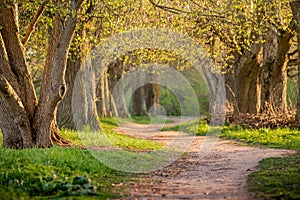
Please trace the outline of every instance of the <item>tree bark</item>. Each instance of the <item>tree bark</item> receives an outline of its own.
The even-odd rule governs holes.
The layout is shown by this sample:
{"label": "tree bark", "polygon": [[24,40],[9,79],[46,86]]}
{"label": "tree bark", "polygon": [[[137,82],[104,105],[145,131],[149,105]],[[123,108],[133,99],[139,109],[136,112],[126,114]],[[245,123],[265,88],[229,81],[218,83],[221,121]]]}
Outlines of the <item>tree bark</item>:
{"label": "tree bark", "polygon": [[156,113],[163,114],[165,113],[161,113],[160,110],[160,89],[159,84],[155,83],[153,85],[154,98],[153,102],[154,100],[154,112]]}
{"label": "tree bark", "polygon": [[0,27],[1,25],[0,36],[0,97],[1,101],[0,106],[0,125],[4,138],[4,146],[12,148],[20,148],[33,147],[35,140],[35,136],[31,129],[30,119],[33,117],[36,105],[36,97],[32,80],[26,65],[24,51],[19,35],[17,15],[17,5],[8,3],[6,4],[1,0],[0,15]]}
{"label": "tree bark", "polygon": [[154,109],[154,89],[153,84],[149,83],[143,86],[144,87],[145,97],[144,95],[145,100],[146,110],[149,114],[149,112],[152,106],[152,109]]}
{"label": "tree bark", "polygon": [[[86,44],[82,44],[78,47],[73,47],[67,62],[66,77],[65,75],[66,82],[66,86],[68,89],[65,96],[59,105],[58,109],[57,118],[59,126],[62,127],[74,129],[83,129],[84,126],[90,125],[92,130],[100,130],[100,123],[98,119],[98,116],[96,104],[96,97],[95,76],[92,70],[91,59],[84,53],[88,51],[88,46],[87,42],[83,42]],[[78,32],[81,38],[85,38],[85,31],[82,27]],[[77,122],[74,121],[74,114],[79,115],[75,118],[77,118]],[[79,81],[76,83],[75,90],[74,88],[75,81]],[[75,126],[78,121],[78,127]],[[76,91],[76,94],[72,93]]]}
{"label": "tree bark", "polygon": [[94,72],[93,68],[92,70],[91,58],[89,56],[85,58],[85,62],[83,63],[84,67],[83,66],[84,72],[84,88],[87,105],[88,106],[83,109],[86,109],[86,116],[87,116],[86,120],[85,125],[90,125],[91,130],[95,131],[99,131],[101,129],[100,124],[96,103],[96,78]]}
{"label": "tree bark", "polygon": [[97,107],[99,115],[102,117],[106,117],[107,115],[106,107],[105,102],[105,73],[107,72],[103,72],[101,75],[100,79],[98,83],[97,90],[97,96],[99,100],[97,103]]}
{"label": "tree bark", "polygon": [[297,105],[297,109],[296,120],[299,126],[300,124],[300,2],[299,0],[295,0],[291,2],[291,7],[293,15],[294,20],[295,18],[297,36],[298,42],[298,88]]}
{"label": "tree bark", "polygon": [[30,118],[32,118],[34,114],[37,102],[37,101],[31,76],[27,68],[24,49],[20,39],[18,27],[18,23],[17,16],[18,16],[17,9],[17,5],[13,4],[5,4],[3,0],[1,0],[0,3],[1,5],[5,5],[0,7],[0,19],[1,33],[5,47],[5,51],[8,58],[10,67],[13,74],[15,74],[18,84],[12,86],[15,90],[22,101],[26,111],[28,112]]}
{"label": "tree bark", "polygon": [[[60,137],[55,117],[58,103],[64,95],[66,90],[64,79],[66,65],[66,61],[70,43],[72,39],[76,24],[78,10],[81,6],[83,0],[71,1],[69,10],[70,12],[66,19],[60,19],[56,13],[53,27],[52,34],[48,49],[46,65],[43,74],[43,82],[41,90],[41,95],[38,104],[32,79],[27,68],[25,50],[20,38],[18,19],[17,4],[7,2],[0,0],[1,5],[0,10],[0,24],[1,28],[0,33],[0,97],[1,101],[0,106],[0,127],[4,136],[4,146],[12,148],[25,148],[34,146],[41,147],[47,147],[51,145],[51,142],[56,142],[62,144],[67,142]],[[61,22],[65,22],[64,26],[60,25]]]}
{"label": "tree bark", "polygon": [[108,82],[110,94],[112,94],[110,98],[111,100],[111,110],[114,111],[114,116],[117,116],[123,118],[127,118],[129,115],[125,100],[123,83],[119,80],[124,77],[125,73],[125,67],[122,61],[122,59],[117,59],[115,63],[111,64],[108,68],[108,73],[109,75]]}
{"label": "tree bark", "polygon": [[[262,110],[274,109],[285,113],[287,110],[286,92],[287,88],[287,65],[288,61],[287,54],[289,50],[291,45],[290,41],[293,36],[292,31],[279,30],[274,27],[266,36],[266,41],[263,47],[263,59],[262,82],[262,95],[261,100],[263,104],[262,106]],[[271,106],[271,108],[268,107]]]}
{"label": "tree bark", "polygon": [[248,113],[255,114],[259,112],[260,108],[260,93],[261,89],[260,76],[262,61],[262,52],[260,46],[254,46],[251,51],[247,51],[240,57],[237,60],[234,70],[235,91],[233,91],[235,95],[236,101],[236,106],[238,106],[234,109],[242,113]]}
{"label": "tree bark", "polygon": [[[58,107],[57,118],[57,120],[59,127],[63,127],[72,129],[76,129],[73,117],[72,108],[72,100],[74,85],[75,79],[78,72],[79,71],[82,64],[82,60],[79,54],[78,48],[75,50],[72,49],[70,52],[70,55],[67,61],[66,76],[65,74],[66,85],[67,89],[66,94],[62,101],[60,103]],[[83,96],[84,95],[82,90],[77,90],[77,93]],[[81,104],[77,106],[83,106],[81,101]]]}
{"label": "tree bark", "polygon": [[145,87],[143,86],[135,90],[132,95],[132,111],[131,111],[133,116],[145,116],[147,113],[146,107],[145,94]]}

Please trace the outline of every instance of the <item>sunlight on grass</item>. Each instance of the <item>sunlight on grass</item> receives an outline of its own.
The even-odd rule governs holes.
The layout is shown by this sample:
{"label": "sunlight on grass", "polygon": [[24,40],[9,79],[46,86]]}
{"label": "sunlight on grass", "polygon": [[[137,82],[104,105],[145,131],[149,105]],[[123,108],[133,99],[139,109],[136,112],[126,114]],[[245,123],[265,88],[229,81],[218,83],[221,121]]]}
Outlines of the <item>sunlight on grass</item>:
{"label": "sunlight on grass", "polygon": [[299,130],[290,128],[280,128],[272,130],[273,129],[262,128],[257,130],[245,129],[242,128],[238,126],[233,126],[231,127],[225,127],[222,132],[221,137],[228,139],[234,139],[251,144],[259,144],[274,148],[286,148],[291,149],[300,150],[300,134]]}
{"label": "sunlight on grass", "polygon": [[116,146],[124,149],[143,150],[159,150],[164,146],[159,143],[147,140],[138,139],[128,136],[116,133],[113,129],[117,127],[116,121],[112,118],[102,118],[101,120],[101,124],[102,132],[97,132],[91,131],[87,128],[82,131],[78,131],[63,129],[61,134],[66,138],[67,138],[75,144],[83,145],[87,146],[108,147]]}
{"label": "sunlight on grass", "polygon": [[220,137],[227,139],[232,139],[236,140],[250,144],[265,145],[269,147],[276,148],[286,148],[291,149],[300,150],[300,131],[297,129],[289,128],[285,128],[271,129],[263,128],[256,130],[248,129],[244,129],[239,126],[226,126],[217,128],[217,127],[212,127],[208,125],[203,120],[197,121],[199,120],[187,122],[171,127],[167,127],[162,129],[162,131],[176,131],[180,129],[182,131],[200,136],[204,136],[208,133],[214,128],[220,129]]}
{"label": "sunlight on grass", "polygon": [[268,158],[261,161],[260,162],[258,171],[251,174],[248,178],[247,182],[249,191],[255,192],[258,198],[265,199],[300,199],[300,154],[294,156],[289,156],[282,158]]}
{"label": "sunlight on grass", "polygon": [[169,147],[164,147],[164,145],[152,141],[134,138],[132,137],[116,133],[113,129],[117,127],[117,121],[113,118],[103,118],[101,121],[101,125],[102,131],[100,132],[90,131],[88,127],[81,131],[63,130],[63,134],[74,142],[72,143],[82,144],[89,149],[91,154],[101,162],[117,170],[128,172],[138,173],[156,170],[165,166],[177,158],[181,156],[182,152],[176,151]]}
{"label": "sunlight on grass", "polygon": [[122,119],[118,119],[119,122],[123,123],[130,122],[140,124],[161,124],[168,123],[172,123],[175,122],[169,119],[165,119],[161,117],[157,116],[150,116],[152,117],[146,116],[131,116],[133,117]]}
{"label": "sunlight on grass", "polygon": [[54,147],[46,149],[35,149],[15,150],[0,148],[0,197],[6,199],[32,199],[32,197],[47,197],[56,198],[70,196],[82,197],[83,200],[89,197],[105,198],[104,199],[115,197],[112,193],[112,185],[132,179],[132,175],[118,172],[102,164],[96,159],[86,150],[75,148],[69,148]]}
{"label": "sunlight on grass", "polygon": [[[127,166],[126,159],[130,161],[139,155],[133,152],[125,151],[126,155],[117,154],[113,149],[109,152],[105,151],[95,151],[91,153],[89,150],[77,148],[63,148],[55,146],[47,149],[37,149],[13,150],[0,147],[0,197],[6,199],[28,199],[44,197],[51,198],[70,197],[71,199],[76,196],[76,199],[110,199],[116,197],[112,191],[114,185],[134,179],[132,174],[118,172],[103,164],[93,154],[96,152],[100,156],[109,155],[111,159],[114,157],[120,159]],[[128,149],[136,151],[143,150],[149,152],[139,158],[147,161],[152,151],[162,149],[163,145],[150,141],[137,139],[116,133],[113,129],[118,126],[114,119],[105,118],[101,119],[102,133],[89,131],[88,128],[80,132],[66,129],[61,130],[62,135],[69,140],[78,145],[86,145],[83,141],[87,142],[90,145],[104,146],[113,145],[124,149]],[[160,163],[164,163],[164,157],[160,158],[156,156],[155,159]],[[145,167],[153,167],[153,163],[145,163]],[[2,134],[0,134],[1,144],[3,139]]]}
{"label": "sunlight on grass", "polygon": [[122,171],[136,173],[141,173],[158,170],[168,165],[182,155],[182,152],[174,151],[170,151],[170,149],[164,149],[156,151],[150,151],[138,152],[118,150],[110,150],[94,151],[92,152],[93,156],[101,161],[101,162],[106,163],[113,168]]}

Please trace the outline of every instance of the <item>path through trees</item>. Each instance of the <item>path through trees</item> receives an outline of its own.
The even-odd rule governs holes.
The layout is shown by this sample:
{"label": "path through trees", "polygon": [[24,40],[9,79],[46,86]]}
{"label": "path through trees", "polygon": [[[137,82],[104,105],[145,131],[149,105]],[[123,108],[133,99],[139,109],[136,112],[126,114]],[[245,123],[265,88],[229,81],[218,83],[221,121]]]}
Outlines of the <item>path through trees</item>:
{"label": "path through trees", "polygon": [[[206,137],[196,137],[192,146],[188,150],[186,154],[170,165],[160,170],[143,174],[140,182],[136,183],[131,183],[127,185],[129,191],[125,191],[131,194],[128,199],[140,198],[144,199],[203,199],[201,200],[209,199],[213,200],[224,199],[249,200],[254,198],[253,195],[247,192],[246,185],[247,176],[255,170],[258,163],[261,159],[269,157],[278,157],[290,153],[294,153],[297,151],[289,150],[254,147],[246,146],[229,141],[219,140],[211,153],[204,157],[199,156],[199,144],[203,143]],[[172,136],[177,135],[177,133],[172,131],[164,132],[157,132],[153,137],[147,138],[161,143],[166,144],[172,140]],[[147,130],[161,125],[153,125],[141,125],[139,131],[128,129],[117,129],[124,134],[137,137],[147,134],[140,131]],[[175,124],[167,124],[171,126]]]}

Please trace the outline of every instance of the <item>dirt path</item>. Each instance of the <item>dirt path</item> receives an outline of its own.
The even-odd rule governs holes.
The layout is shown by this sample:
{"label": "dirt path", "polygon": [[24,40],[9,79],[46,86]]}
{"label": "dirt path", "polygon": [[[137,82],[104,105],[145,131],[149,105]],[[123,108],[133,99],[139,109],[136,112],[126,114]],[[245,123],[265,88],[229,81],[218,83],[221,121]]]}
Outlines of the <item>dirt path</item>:
{"label": "dirt path", "polygon": [[[199,155],[199,147],[207,137],[196,137],[191,146],[182,157],[170,165],[161,170],[156,171],[143,174],[140,183],[131,183],[127,186],[131,195],[122,199],[140,199],[144,200],[157,199],[191,199],[212,200],[225,199],[250,200],[254,199],[253,194],[248,193],[246,189],[246,184],[247,176],[255,170],[258,163],[261,159],[269,157],[276,157],[291,153],[295,153],[296,151],[289,150],[252,147],[235,144],[231,141],[219,140],[210,153],[204,157]],[[170,142],[173,136],[178,135],[178,132],[159,132],[160,125],[138,125],[131,127],[129,126],[118,129],[118,132],[140,138],[145,138],[166,144]],[[167,124],[170,126],[175,124]]]}

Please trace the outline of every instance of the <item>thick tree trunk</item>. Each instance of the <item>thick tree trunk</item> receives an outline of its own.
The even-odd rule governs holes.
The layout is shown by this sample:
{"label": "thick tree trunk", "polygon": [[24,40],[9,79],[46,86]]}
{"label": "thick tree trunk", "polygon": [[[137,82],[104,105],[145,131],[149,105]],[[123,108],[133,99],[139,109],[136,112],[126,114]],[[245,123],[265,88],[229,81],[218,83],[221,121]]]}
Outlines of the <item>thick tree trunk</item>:
{"label": "thick tree trunk", "polygon": [[88,106],[83,108],[86,109],[86,116],[87,116],[86,120],[85,125],[90,125],[91,130],[95,131],[99,131],[101,129],[100,127],[100,123],[97,110],[96,101],[96,78],[94,72],[92,68],[91,59],[90,57],[86,57],[84,64],[83,62],[84,68],[83,66],[84,74],[84,84],[85,98]]}
{"label": "thick tree trunk", "polygon": [[63,98],[65,94],[66,90],[66,86],[64,77],[66,68],[67,54],[73,35],[75,29],[76,21],[77,20],[72,17],[69,18],[69,24],[68,22],[65,28],[64,28],[61,20],[58,14],[56,14],[54,19],[52,33],[49,44],[48,49],[48,53],[46,61],[46,65],[44,69],[43,76],[43,80],[41,88],[39,103],[36,114],[34,120],[33,127],[36,133],[37,145],[40,147],[47,147],[51,145],[51,137],[57,129],[53,128],[56,127],[55,114],[57,110],[58,104]]}
{"label": "thick tree trunk", "polygon": [[[22,44],[20,39],[19,32],[17,16],[18,16],[17,9],[17,5],[13,5],[0,6],[0,23],[1,29],[0,29],[3,40],[5,46],[5,50],[3,50],[6,54],[8,59],[11,70],[15,76],[18,85],[13,84],[12,86],[23,103],[23,105],[30,118],[32,118],[34,114],[37,102],[37,100],[33,84],[32,79],[27,68],[27,64],[26,64],[24,48]],[[1,5],[5,5],[4,1],[2,0],[0,2]]]}
{"label": "thick tree trunk", "polygon": [[236,91],[234,91],[236,99],[237,110],[241,113],[248,113],[255,114],[259,112],[261,104],[260,99],[260,93],[261,89],[260,76],[262,61],[262,54],[260,46],[256,46],[250,51],[245,52],[240,58],[235,69],[234,73],[236,84],[235,82]]}
{"label": "thick tree trunk", "polygon": [[133,94],[132,95],[132,110],[131,112],[133,116],[145,116],[147,113],[146,107],[145,94],[145,87],[143,86],[135,90]]}
{"label": "thick tree trunk", "polygon": [[[4,136],[4,145],[11,148],[23,148],[35,146],[42,147],[48,147],[53,142],[65,143],[66,141],[60,138],[56,121],[55,116],[57,109],[57,105],[64,95],[66,90],[64,80],[64,75],[69,45],[72,39],[76,24],[76,14],[81,6],[83,0],[71,1],[70,6],[70,13],[66,20],[60,20],[57,14],[54,21],[52,34],[48,50],[48,54],[46,64],[43,75],[43,82],[40,99],[38,106],[32,79],[27,68],[26,59],[23,46],[19,35],[18,22],[17,4],[8,3],[0,0],[1,5],[0,10],[0,24],[1,28],[0,43],[0,97],[1,101],[0,106],[0,127]],[[64,21],[66,26],[62,27],[60,23]]]}
{"label": "thick tree trunk", "polygon": [[145,97],[144,95],[146,107],[146,111],[149,112],[151,108],[151,106],[153,110],[154,102],[154,89],[153,84],[147,83],[149,84],[147,84],[142,87],[144,87]]}
{"label": "thick tree trunk", "polygon": [[[67,62],[66,76],[65,77],[66,81],[66,85],[68,89],[64,98],[60,103],[58,109],[57,118],[59,126],[74,129],[78,128],[80,129],[89,124],[92,130],[100,130],[100,124],[98,118],[96,103],[96,95],[95,80],[95,76],[92,71],[92,67],[90,58],[85,56],[83,52],[87,52],[87,45],[81,44],[80,47],[75,48],[71,51],[71,55]],[[77,128],[74,119],[74,114],[77,114],[78,126]],[[85,36],[85,31],[81,30],[79,34],[84,38]],[[75,90],[74,87],[75,81],[79,81],[76,85]],[[74,91],[77,94],[73,94]]]}
{"label": "thick tree trunk", "polygon": [[122,82],[123,81],[119,81],[124,77],[125,73],[125,67],[121,59],[117,59],[117,61],[109,66],[108,69],[109,77],[108,81],[110,94],[113,94],[110,96],[111,102],[111,107],[114,112],[113,111],[115,117],[116,116],[123,118],[127,118],[129,115],[127,107],[125,101],[124,90]]}
{"label": "thick tree trunk", "polygon": [[[63,127],[72,129],[76,129],[73,117],[72,108],[72,98],[74,86],[74,84],[76,76],[82,65],[82,60],[80,55],[79,57],[79,52],[77,47],[75,51],[73,49],[70,53],[70,56],[67,61],[67,66],[66,73],[65,77],[67,90],[64,98],[60,103],[58,109],[57,115],[57,119],[59,127]],[[84,91],[80,90],[75,91],[81,95],[84,96]],[[82,106],[82,102],[78,105],[78,106]]]}
{"label": "thick tree trunk", "polygon": [[103,72],[98,83],[97,90],[97,96],[99,100],[97,103],[97,107],[98,113],[101,117],[106,117],[107,115],[105,100],[105,73],[107,72]]}
{"label": "thick tree trunk", "polygon": [[[275,28],[266,35],[266,41],[264,44],[262,79],[262,96],[261,100],[263,104],[262,106],[262,110],[274,109],[279,110],[283,112],[287,112],[286,92],[287,88],[287,64],[288,60],[287,55],[291,45],[290,41],[293,35],[290,31],[279,30]],[[271,108],[268,107],[271,106]]]}
{"label": "thick tree trunk", "polygon": [[291,5],[293,16],[295,20],[296,25],[296,29],[298,41],[298,89],[297,106],[297,110],[296,119],[299,126],[300,124],[300,2],[299,0],[295,0],[291,2]]}
{"label": "thick tree trunk", "polygon": [[[32,147],[35,142],[35,136],[31,129],[30,119],[33,117],[37,101],[31,77],[27,69],[27,66],[25,61],[24,50],[19,37],[17,15],[17,6],[13,4],[0,7],[0,54],[0,101],[1,99],[0,108],[0,125],[4,138],[4,146],[12,148],[21,148]],[[1,5],[5,5],[4,1],[0,1]]]}

